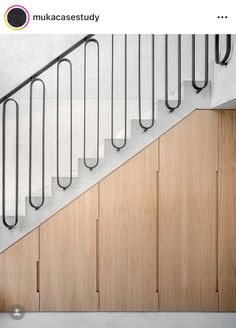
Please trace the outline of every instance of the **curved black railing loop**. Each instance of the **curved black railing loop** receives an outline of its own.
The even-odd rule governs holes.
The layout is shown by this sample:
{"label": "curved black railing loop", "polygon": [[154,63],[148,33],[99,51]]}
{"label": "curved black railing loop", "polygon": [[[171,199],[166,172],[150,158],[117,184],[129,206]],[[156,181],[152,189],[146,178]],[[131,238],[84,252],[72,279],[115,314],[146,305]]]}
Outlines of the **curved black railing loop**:
{"label": "curved black railing loop", "polygon": [[[99,112],[100,104],[99,106],[100,96],[99,86],[100,80],[100,76],[99,67],[100,63],[99,54],[99,42],[95,39],[92,38],[85,42],[84,47],[84,164],[87,168],[91,170],[95,168],[98,165],[99,161]],[[96,160],[94,165],[89,165],[86,160],[86,129],[87,131],[86,124],[86,110],[87,104],[86,100],[87,94],[87,89],[86,85],[87,79],[87,70],[86,66],[87,62],[87,46],[89,43],[93,43],[96,45],[97,51],[97,73],[98,71],[97,78],[97,132],[96,153]]]}
{"label": "curved black railing loop", "polygon": [[168,35],[165,35],[165,104],[168,109],[172,112],[180,106],[181,102],[181,36],[179,33],[178,38],[178,47],[177,51],[178,55],[178,94],[177,104],[175,106],[171,106],[169,102],[168,95],[169,97],[168,84]]}
{"label": "curved black railing loop", "polygon": [[[36,78],[31,80],[30,87],[30,101],[29,122],[29,202],[32,207],[36,210],[37,210],[43,206],[44,202],[44,193],[45,185],[44,187],[45,166],[45,85],[43,81],[39,78]],[[42,190],[41,198],[41,202],[39,205],[35,205],[32,200],[32,147],[32,114],[33,100],[32,102],[33,94],[33,85],[37,82],[41,84],[42,84],[43,97],[42,116],[42,158],[41,166],[42,174],[41,186]]]}
{"label": "curved black railing loop", "polygon": [[221,58],[220,60],[220,52],[219,48],[220,38],[219,34],[216,34],[215,37],[215,60],[216,64],[223,65],[227,65],[230,59],[231,51],[231,34],[227,34],[226,37],[226,50],[225,55],[222,60]]}
{"label": "curved black railing loop", "polygon": [[140,126],[144,131],[145,132],[151,128],[153,127],[155,121],[154,104],[154,56],[154,35],[152,35],[151,52],[153,53],[151,54],[152,66],[152,105],[151,122],[149,126],[145,126],[142,122],[142,114],[141,95],[141,36],[139,33],[138,42],[138,92],[139,112],[139,124]]}
{"label": "curved black railing loop", "polygon": [[[2,123],[2,219],[4,226],[5,226],[10,230],[16,226],[18,222],[18,201],[19,169],[19,105],[14,99],[10,98],[6,100],[5,100],[3,104]],[[16,165],[15,186],[15,220],[14,224],[10,225],[12,224],[7,223],[6,219],[5,208],[5,197],[6,199],[5,192],[6,182],[5,178],[6,158],[6,106],[8,102],[13,102],[15,103],[16,121],[16,141],[15,139],[16,145]]]}
{"label": "curved black railing loop", "polygon": [[127,142],[127,36],[125,33],[124,38],[125,47],[124,50],[124,63],[125,61],[124,68],[124,88],[125,92],[124,99],[124,139],[123,144],[119,146],[115,144],[114,139],[114,36],[112,33],[112,56],[111,63],[112,61],[111,74],[111,142],[113,147],[118,151],[119,151],[123,148],[124,148]]}
{"label": "curved black railing loop", "polygon": [[[64,190],[65,190],[71,186],[72,182],[72,64],[70,60],[66,58],[60,59],[57,65],[57,182],[58,186]],[[69,64],[69,70],[70,78],[69,76],[70,83],[69,81],[70,95],[70,106],[69,104],[70,110],[70,153],[69,160],[70,174],[69,181],[67,185],[62,185],[60,181],[60,174],[59,161],[60,153],[59,155],[60,150],[59,143],[59,128],[60,124],[59,119],[60,96],[59,98],[60,88],[60,64],[64,62]]]}
{"label": "curved black railing loop", "polygon": [[196,60],[195,56],[196,56],[195,52],[196,44],[195,35],[192,35],[192,86],[196,89],[197,93],[200,93],[208,84],[208,79],[209,61],[209,37],[206,33],[205,38],[205,55],[204,53],[205,61],[205,69],[204,82],[202,86],[198,86],[196,82],[196,71],[195,73],[196,67]]}

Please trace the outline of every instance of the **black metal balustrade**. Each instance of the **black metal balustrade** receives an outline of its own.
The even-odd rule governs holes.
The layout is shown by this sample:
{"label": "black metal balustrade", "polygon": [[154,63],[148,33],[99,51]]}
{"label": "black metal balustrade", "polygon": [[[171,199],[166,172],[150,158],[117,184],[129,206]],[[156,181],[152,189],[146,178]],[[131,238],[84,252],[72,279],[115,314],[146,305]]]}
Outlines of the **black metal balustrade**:
{"label": "black metal balustrade", "polygon": [[178,37],[178,41],[177,52],[178,58],[177,62],[178,68],[178,78],[177,76],[178,84],[178,98],[177,103],[174,107],[170,105],[168,97],[169,97],[169,94],[168,79],[169,81],[168,74],[168,35],[165,35],[165,104],[168,109],[172,112],[176,109],[181,105],[181,36],[180,34],[176,37]]}
{"label": "black metal balustrade", "polygon": [[[29,202],[32,207],[36,210],[43,206],[45,197],[44,195],[45,193],[45,187],[44,183],[45,179],[45,86],[44,82],[40,78],[36,78],[31,81],[30,86],[30,96],[29,127]],[[41,200],[40,204],[34,204],[32,198],[32,166],[33,148],[32,137],[33,125],[32,121],[33,117],[32,109],[33,111],[33,85],[36,83],[40,83],[42,86],[42,128],[41,143],[42,141],[41,159]]]}
{"label": "black metal balustrade", "polygon": [[[5,226],[10,230],[16,226],[18,222],[18,199],[19,169],[19,107],[17,102],[13,99],[9,98],[9,99],[5,100],[3,104],[2,123],[2,219],[4,226]],[[16,146],[15,153],[16,158],[15,171],[15,222],[12,224],[7,223],[6,219],[5,208],[5,203],[6,197],[5,193],[6,183],[5,177],[6,177],[6,126],[6,111],[7,103],[8,103],[12,101],[15,105],[16,119],[15,117],[16,122],[15,127],[16,132],[15,142]]]}
{"label": "black metal balustrade", "polygon": [[114,35],[112,35],[112,51],[111,64],[112,62],[111,69],[111,142],[113,147],[118,151],[125,147],[127,140],[127,35],[124,36],[124,88],[124,136],[122,145],[116,145],[114,139]]}
{"label": "black metal balustrade", "polygon": [[217,35],[215,35],[215,58],[216,64],[223,65],[227,65],[230,59],[231,51],[231,46],[232,48],[231,41],[231,35],[229,34],[226,35],[226,51],[224,56],[221,60],[220,57],[220,51],[219,49],[220,37],[217,33]]}
{"label": "black metal balustrade", "polygon": [[[100,90],[99,92],[100,84],[100,72],[99,67],[100,63],[99,52],[99,44],[97,40],[95,39],[91,39],[87,41],[86,40],[84,47],[84,164],[87,168],[91,170],[95,168],[98,165],[99,161],[99,119],[100,99]],[[87,86],[86,88],[87,80],[87,69],[86,65],[87,57],[87,47],[90,43],[94,44],[96,46],[97,50],[97,110],[96,119],[97,123],[96,144],[96,159],[94,164],[92,165],[88,164],[86,156],[86,140],[87,124],[86,120],[87,116]]]}
{"label": "black metal balustrade", "polygon": [[[29,84],[30,84],[30,98],[29,125],[29,202],[31,206],[37,210],[43,206],[45,197],[44,194],[45,158],[45,83],[38,77],[43,73],[56,64],[58,64],[57,95],[57,115],[59,114],[59,96],[58,92],[59,88],[59,65],[63,62],[70,62],[65,57],[79,47],[84,44],[94,36],[94,34],[87,35],[51,61],[17,86],[0,99],[0,104],[3,103],[2,122],[2,223],[9,229],[14,228],[18,222],[18,185],[19,177],[18,175],[19,169],[19,107],[18,102],[11,98],[10,97]],[[6,160],[5,156],[6,142],[5,129],[6,107],[8,102],[14,102],[16,106],[16,170],[15,193],[15,219],[14,224],[7,223],[5,211],[5,203],[6,197],[5,193],[6,181],[5,183],[6,175]],[[40,204],[34,204],[32,198],[32,155],[33,150],[32,139],[32,134],[33,126],[32,128],[33,104],[33,86],[35,82],[41,83],[43,92],[42,103],[42,147],[41,153],[42,157],[41,168],[42,173],[41,182],[41,200]],[[59,179],[59,162],[57,161],[58,182],[59,186],[65,189],[71,185],[72,179],[72,71],[70,68],[70,111],[71,117],[70,121],[71,125],[71,131],[70,150],[71,154],[70,159],[70,182],[65,186],[61,186]],[[57,117],[57,140],[59,140],[59,121],[58,116]],[[57,156],[59,156],[59,145],[57,142]]]}
{"label": "black metal balustrade", "polygon": [[[84,44],[84,115],[83,158],[84,164],[88,169],[93,170],[99,163],[100,113],[100,46],[98,41],[93,38],[95,34],[89,34],[47,64],[0,99],[0,104],[3,103],[2,120],[2,220],[4,225],[9,229],[14,228],[18,222],[18,202],[19,168],[19,107],[18,102],[10,97],[29,84],[30,88],[29,135],[29,202],[31,206],[37,210],[43,206],[45,198],[45,184],[44,180],[45,172],[45,117],[46,113],[45,102],[45,91],[46,87],[44,81],[38,77],[54,65],[57,64],[57,97],[56,140],[57,164],[56,162],[57,176],[57,185],[63,190],[68,189],[71,185],[73,180],[72,175],[72,168],[73,154],[72,150],[73,142],[72,138],[73,106],[72,102],[73,98],[72,87],[72,62],[66,56]],[[15,105],[15,112],[16,148],[15,152],[16,158],[15,191],[15,210],[14,221],[11,225],[6,218],[6,141],[6,122],[7,104],[12,101]],[[69,120],[70,124],[69,131],[70,138],[69,143],[69,175],[67,183],[62,184],[60,170],[60,68],[63,63],[68,65],[69,73]],[[42,144],[41,153],[41,191],[40,204],[34,204],[32,197],[32,181],[33,171],[32,166],[33,150],[37,148],[32,143],[33,125],[33,87],[36,82],[42,85],[42,125],[41,140]],[[88,130],[87,97],[87,46],[95,46],[96,54],[94,61],[97,67],[96,88],[96,104],[94,114],[96,121],[96,138],[95,143],[96,157],[92,165],[87,156],[87,147],[86,134]],[[128,62],[127,55],[127,36],[125,33],[124,38],[124,134],[122,144],[116,145],[114,134],[114,34],[111,38],[111,142],[113,147],[119,151],[127,145],[127,114],[128,110],[127,99]],[[142,109],[142,94],[141,57],[142,37],[138,34],[138,105],[137,109],[138,113],[140,127],[146,132],[153,127],[155,120],[154,104],[155,96],[155,43],[154,35],[151,35],[151,62],[152,68],[151,83],[152,98],[150,125],[144,124]],[[169,67],[168,63],[169,52],[168,35],[165,35],[165,106],[172,112],[181,105],[181,34],[177,35],[177,83],[178,97],[173,106],[169,98]],[[195,72],[196,68],[196,44],[195,35],[192,35],[192,86],[199,92],[203,90],[208,84],[209,56],[209,37],[205,34],[205,48],[204,53],[205,67],[204,81],[202,86],[197,85]],[[220,60],[219,40],[220,36],[215,34],[215,63],[224,66],[229,62],[232,50],[232,46],[231,35],[226,35],[226,49],[224,57]]]}
{"label": "black metal balustrade", "polygon": [[139,112],[139,124],[142,129],[146,132],[148,130],[153,127],[155,120],[154,96],[155,92],[154,87],[154,77],[155,69],[154,65],[155,51],[154,45],[155,47],[154,40],[155,42],[154,35],[152,35],[152,41],[151,46],[152,52],[151,50],[152,74],[152,78],[151,76],[152,84],[152,107],[151,118],[151,122],[148,126],[143,124],[142,119],[142,113],[141,94],[141,36],[139,33],[138,42],[138,92]]}
{"label": "black metal balustrade", "polygon": [[[73,118],[72,105],[72,64],[70,60],[65,58],[63,58],[58,62],[57,67],[57,182],[58,186],[64,190],[65,190],[71,186],[72,182],[72,157],[73,159],[72,150],[72,139],[73,129],[72,122]],[[70,133],[69,162],[70,174],[69,178],[69,182],[65,185],[63,185],[60,181],[60,167],[59,163],[60,157],[60,141],[59,143],[60,135],[60,117],[59,119],[60,113],[60,65],[63,63],[67,63],[69,66],[69,88],[70,92],[69,101],[70,102],[69,106],[70,112],[69,110],[70,118]]]}
{"label": "black metal balustrade", "polygon": [[196,40],[195,35],[192,35],[192,84],[194,88],[195,90],[196,88],[197,93],[201,92],[208,84],[208,79],[209,61],[209,37],[206,33],[205,38],[205,51],[204,53],[205,67],[204,82],[202,86],[198,86],[196,82]]}

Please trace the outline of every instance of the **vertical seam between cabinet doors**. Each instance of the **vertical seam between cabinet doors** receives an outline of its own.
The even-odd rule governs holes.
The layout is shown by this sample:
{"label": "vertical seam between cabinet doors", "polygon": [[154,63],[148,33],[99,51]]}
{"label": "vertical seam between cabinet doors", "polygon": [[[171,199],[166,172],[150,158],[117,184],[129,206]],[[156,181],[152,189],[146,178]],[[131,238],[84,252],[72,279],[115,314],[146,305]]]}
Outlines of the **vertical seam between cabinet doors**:
{"label": "vertical seam between cabinet doors", "polygon": [[215,224],[216,224],[215,228],[215,232],[216,236],[215,240],[216,246],[215,244],[216,250],[215,258],[216,264],[216,290],[217,294],[219,292],[218,287],[218,238],[218,220],[218,189],[219,191],[218,184],[218,171],[216,171],[216,220]]}
{"label": "vertical seam between cabinet doors", "polygon": [[96,292],[99,293],[99,219],[97,219],[96,222]]}
{"label": "vertical seam between cabinet doors", "polygon": [[96,220],[96,291],[98,298],[98,310],[100,310],[100,300],[99,281],[100,277],[99,272],[100,267],[99,262],[99,232],[100,208],[100,183],[98,183],[98,216]]}
{"label": "vertical seam between cabinet doors", "polygon": [[39,304],[39,313],[41,310],[41,304],[40,293],[41,295],[40,290],[40,255],[41,251],[40,249],[41,245],[40,240],[41,242],[40,236],[40,232],[41,228],[39,226],[38,231],[38,259],[37,276],[37,286],[38,290]]}
{"label": "vertical seam between cabinet doors", "polygon": [[218,111],[218,125],[217,138],[218,136],[217,141],[217,172],[219,172],[220,160],[220,111]]}
{"label": "vertical seam between cabinet doors", "polygon": [[37,285],[36,289],[37,293],[39,293],[39,289],[40,291],[39,286],[39,260],[37,260],[36,265],[36,281]]}
{"label": "vertical seam between cabinet doors", "polygon": [[156,171],[156,291],[158,294],[159,290],[159,171]]}
{"label": "vertical seam between cabinet doors", "polygon": [[160,194],[159,185],[159,181],[160,175],[159,177],[160,167],[160,153],[161,139],[159,136],[158,141],[158,151],[157,156],[158,156],[157,160],[158,164],[158,169],[156,172],[156,291],[158,299],[157,300],[157,309],[159,312],[160,306],[160,296],[159,292],[160,274],[160,265],[159,267],[160,261],[160,240],[159,235],[160,235],[159,231],[160,223],[160,198],[159,200]]}
{"label": "vertical seam between cabinet doors", "polygon": [[216,236],[216,246],[215,244],[216,250],[216,254],[215,258],[216,264],[216,283],[217,303],[217,307],[219,312],[219,168],[220,162],[219,164],[220,158],[220,111],[218,111],[218,120],[217,129],[218,127],[217,134],[217,162],[216,181],[216,226],[215,230]]}
{"label": "vertical seam between cabinet doors", "polygon": [[161,138],[159,136],[158,143],[158,156],[157,160],[158,164],[158,173],[160,170],[160,142]]}
{"label": "vertical seam between cabinet doors", "polygon": [[98,182],[98,220],[99,220],[101,216],[101,212],[100,199],[100,182]]}

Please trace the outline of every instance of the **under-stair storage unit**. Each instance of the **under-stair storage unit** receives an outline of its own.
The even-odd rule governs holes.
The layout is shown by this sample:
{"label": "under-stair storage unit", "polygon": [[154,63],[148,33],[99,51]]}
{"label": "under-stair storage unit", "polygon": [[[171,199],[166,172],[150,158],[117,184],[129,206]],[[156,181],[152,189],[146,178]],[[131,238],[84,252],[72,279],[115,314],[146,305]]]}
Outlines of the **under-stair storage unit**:
{"label": "under-stair storage unit", "polygon": [[235,278],[236,256],[236,211],[235,204],[236,188],[236,111],[197,110],[171,129],[158,139],[45,222],[38,228],[0,254],[0,311],[8,311],[13,304],[19,303],[28,311],[236,311],[236,282]]}

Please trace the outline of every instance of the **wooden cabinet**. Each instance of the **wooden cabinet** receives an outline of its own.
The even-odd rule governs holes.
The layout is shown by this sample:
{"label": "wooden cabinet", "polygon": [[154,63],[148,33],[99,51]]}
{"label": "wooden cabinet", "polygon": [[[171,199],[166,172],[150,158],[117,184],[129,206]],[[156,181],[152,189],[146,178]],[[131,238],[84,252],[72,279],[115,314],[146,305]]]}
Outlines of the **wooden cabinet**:
{"label": "wooden cabinet", "polygon": [[219,253],[219,309],[222,311],[236,311],[236,111],[220,111],[219,138],[219,247],[218,245]]}
{"label": "wooden cabinet", "polygon": [[27,311],[168,311],[236,311],[236,111],[207,111],[196,111],[166,133],[158,140],[142,151],[28,235],[0,255],[0,311],[8,311],[13,304],[22,304]]}
{"label": "wooden cabinet", "polygon": [[159,188],[159,271],[159,309],[163,311],[214,311],[218,310],[217,283],[217,186],[216,180],[218,167],[218,112],[210,111],[196,111],[161,137],[159,141],[160,145]]}
{"label": "wooden cabinet", "polygon": [[156,179],[158,167],[158,140],[125,164],[106,178],[100,184],[100,218],[99,222],[100,248],[99,252],[100,256],[100,281],[99,285],[100,293],[100,309],[103,311],[154,311],[158,309],[158,299],[156,291],[156,203],[157,198],[156,189]]}
{"label": "wooden cabinet", "polygon": [[39,311],[39,293],[37,293],[37,272],[38,250],[38,228],[31,233],[2,253],[0,255],[0,312],[10,311],[12,305],[18,304],[22,305],[26,311]]}
{"label": "wooden cabinet", "polygon": [[70,204],[49,220],[40,227],[40,311],[94,311],[98,309],[98,296],[96,283],[97,279],[97,274],[96,270],[97,266],[96,239],[96,221],[98,218],[98,187],[95,186]]}

